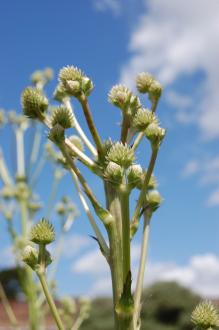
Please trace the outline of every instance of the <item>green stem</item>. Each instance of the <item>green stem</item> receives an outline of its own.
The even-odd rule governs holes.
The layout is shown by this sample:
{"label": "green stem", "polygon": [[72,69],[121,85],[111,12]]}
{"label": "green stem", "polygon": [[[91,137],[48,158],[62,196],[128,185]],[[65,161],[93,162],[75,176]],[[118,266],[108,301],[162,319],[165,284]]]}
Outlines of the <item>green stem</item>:
{"label": "green stem", "polygon": [[3,287],[0,281],[0,298],[4,307],[6,313],[10,322],[14,329],[19,329],[18,322],[11,306],[6,295]]}
{"label": "green stem", "polygon": [[122,217],[122,244],[123,264],[123,285],[126,283],[127,277],[130,270],[130,225],[129,204],[129,192],[126,188],[126,186],[122,186],[120,190],[121,213]]}
{"label": "green stem", "polygon": [[46,280],[44,272],[40,272],[40,270],[37,274],[41,284],[47,301],[54,319],[59,330],[64,330],[64,328],[62,322],[55,304],[53,299],[50,293]]}
{"label": "green stem", "polygon": [[45,218],[48,219],[50,218],[53,207],[55,200],[58,188],[59,183],[61,179],[61,175],[59,175],[60,170],[58,168],[55,172],[53,181],[50,193],[48,202],[47,207],[45,214]]}
{"label": "green stem", "polygon": [[143,236],[141,246],[141,251],[139,267],[136,286],[134,297],[134,328],[137,329],[138,321],[140,316],[141,302],[141,298],[143,289],[144,279],[145,269],[147,257],[148,248],[149,232],[150,223],[151,215],[151,211],[147,210],[144,213],[144,219]]}
{"label": "green stem", "polygon": [[134,213],[131,223],[131,239],[135,234],[139,225],[139,221],[141,213],[141,211],[145,198],[146,193],[151,176],[152,175],[156,160],[158,152],[158,148],[153,148],[152,151],[152,153],[150,161],[149,166],[145,175],[144,181],[143,183],[143,187],[140,193],[137,203]]}
{"label": "green stem", "polygon": [[13,179],[12,179],[7,166],[5,162],[4,155],[3,156],[3,152],[0,148],[0,177],[5,185],[12,186],[13,184]]}
{"label": "green stem", "polygon": [[21,128],[17,128],[16,127],[15,132],[17,147],[17,175],[20,177],[24,177],[25,175],[25,168],[24,151],[24,147],[23,134],[24,134],[22,129]]}
{"label": "green stem", "polygon": [[78,122],[70,102],[69,98],[66,98],[63,102],[65,105],[71,112],[73,116],[74,123],[74,127],[78,133],[82,140],[91,152],[95,157],[97,156],[97,152],[95,148],[90,141],[86,135]]}
{"label": "green stem", "polygon": [[145,132],[140,132],[137,136],[132,147],[133,150],[135,151],[136,150],[138,146],[145,134]]}
{"label": "green stem", "polygon": [[91,213],[88,205],[86,201],[79,185],[78,179],[74,171],[72,169],[71,171],[73,180],[75,184],[80,200],[87,216],[94,231],[99,243],[105,257],[108,258],[109,253],[109,249],[103,236],[102,235],[101,231],[100,231],[94,218]]}
{"label": "green stem", "polygon": [[108,226],[113,220],[113,218],[109,211],[102,207],[97,200],[91,189],[77,167],[69,154],[65,144],[64,142],[63,144],[59,146],[68,164],[73,171],[77,177],[84,190],[92,205],[97,215],[104,224],[106,226]]}
{"label": "green stem", "polygon": [[103,148],[101,140],[95,125],[91,114],[88,102],[86,97],[82,97],[78,100],[81,104],[84,114],[85,118],[91,134],[95,143],[97,148],[98,154],[100,157],[103,153]]}
{"label": "green stem", "polygon": [[124,145],[126,143],[128,132],[130,125],[130,121],[129,117],[125,112],[123,115],[122,127],[121,134],[121,141]]}

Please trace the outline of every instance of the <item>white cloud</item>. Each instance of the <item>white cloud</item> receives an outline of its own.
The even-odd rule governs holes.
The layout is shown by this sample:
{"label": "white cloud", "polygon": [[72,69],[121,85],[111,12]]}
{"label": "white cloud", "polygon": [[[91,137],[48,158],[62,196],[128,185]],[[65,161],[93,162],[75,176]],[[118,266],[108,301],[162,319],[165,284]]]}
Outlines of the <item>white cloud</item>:
{"label": "white cloud", "polygon": [[[131,35],[129,47],[131,53],[130,60],[124,66],[121,71],[121,81],[132,86],[135,77],[138,72],[147,70],[155,73],[158,77],[166,86],[174,83],[182,75],[190,75],[200,70],[205,74],[204,84],[197,83],[197,92],[201,95],[200,104],[195,103],[193,106],[196,116],[195,120],[206,138],[214,138],[219,137],[219,96],[218,92],[219,80],[219,66],[217,65],[219,56],[219,38],[216,37],[219,32],[219,21],[218,16],[219,8],[219,4],[218,0],[191,0],[189,3],[178,0],[171,0],[167,1],[159,0],[145,0],[145,12],[140,18],[135,29]],[[186,121],[181,115],[180,119]]]}
{"label": "white cloud", "polygon": [[182,177],[187,177],[196,174],[200,175],[199,176],[199,181],[200,185],[204,186],[208,185],[212,186],[214,190],[213,191],[209,197],[206,204],[210,207],[213,206],[219,206],[219,157],[215,157],[211,158],[208,157],[204,159],[196,160],[194,159],[189,161],[185,166],[182,172]]}
{"label": "white cloud", "polygon": [[68,236],[64,238],[63,246],[62,255],[67,258],[71,258],[76,255],[87,247],[92,243],[92,238],[89,237],[84,235],[76,234],[71,234],[73,235],[68,235]]}
{"label": "white cloud", "polygon": [[[218,280],[219,276],[219,257],[209,253],[210,254],[195,255],[191,257],[185,265],[180,265],[170,262],[149,262],[146,268],[145,279],[145,285],[151,284],[157,281],[176,281],[181,284],[206,297],[218,297],[219,293],[219,284]],[[106,262],[101,254],[98,250],[92,250],[77,260],[72,266],[72,271],[76,273],[93,275],[93,283],[91,286],[89,294],[93,296],[100,295],[106,295],[111,294],[111,282],[109,269]],[[138,265],[140,254],[140,244],[133,244],[132,254],[133,284],[133,288],[135,287]]]}
{"label": "white cloud", "polygon": [[107,10],[111,10],[116,15],[120,13],[121,7],[120,0],[92,0],[95,8],[97,11],[101,11],[102,12]]}
{"label": "white cloud", "polygon": [[207,203],[208,206],[219,206],[219,189],[218,189],[214,191],[213,191],[211,195],[210,195],[208,200]]}

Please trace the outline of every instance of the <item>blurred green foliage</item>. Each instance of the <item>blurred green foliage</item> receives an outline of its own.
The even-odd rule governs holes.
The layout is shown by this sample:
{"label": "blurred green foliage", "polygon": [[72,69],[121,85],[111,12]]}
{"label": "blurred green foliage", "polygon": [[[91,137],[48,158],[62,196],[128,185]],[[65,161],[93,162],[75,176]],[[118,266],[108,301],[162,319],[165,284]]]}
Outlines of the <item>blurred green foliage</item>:
{"label": "blurred green foliage", "polygon": [[[200,297],[189,290],[190,289],[185,288],[174,282],[160,282],[149,287],[144,291],[142,313],[142,330],[192,330],[193,328],[190,319],[192,311],[200,300]],[[107,298],[98,298],[93,301],[90,318],[83,323],[81,330],[89,329],[90,330],[112,330],[113,326],[112,301]]]}

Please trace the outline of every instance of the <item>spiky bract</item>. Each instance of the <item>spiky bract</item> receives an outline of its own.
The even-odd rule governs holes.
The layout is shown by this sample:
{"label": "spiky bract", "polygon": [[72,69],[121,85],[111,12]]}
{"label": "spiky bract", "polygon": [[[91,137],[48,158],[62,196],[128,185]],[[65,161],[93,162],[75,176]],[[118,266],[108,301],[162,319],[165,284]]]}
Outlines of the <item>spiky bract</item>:
{"label": "spiky bract", "polygon": [[57,124],[61,125],[64,129],[70,128],[74,126],[74,121],[73,116],[71,110],[64,106],[59,106],[53,110],[51,121],[52,128],[53,127]]}
{"label": "spiky bract", "polygon": [[125,168],[128,168],[133,162],[135,158],[133,150],[126,144],[124,144],[120,142],[115,142],[117,143],[113,144],[109,151],[107,155],[107,160],[110,161],[111,161]]}
{"label": "spiky bract", "polygon": [[158,121],[155,115],[148,109],[143,108],[139,108],[136,113],[133,119],[133,120],[132,124],[135,129],[139,131],[143,131],[147,128],[149,124],[154,123],[158,123]]}
{"label": "spiky bract", "polygon": [[30,241],[31,241],[37,244],[42,244],[44,245],[52,243],[55,239],[55,233],[53,225],[48,221],[46,219],[42,218],[42,220],[31,229],[30,236]]}
{"label": "spiky bract", "polygon": [[21,101],[23,109],[24,115],[25,115],[30,118],[34,119],[38,119],[42,120],[44,118],[44,114],[48,107],[48,100],[39,89],[32,87],[27,87],[23,92],[22,94]]}
{"label": "spiky bract", "polygon": [[208,329],[212,329],[215,327],[219,326],[219,316],[218,312],[213,304],[209,301],[204,301],[197,305],[196,307],[192,313],[191,318],[192,322],[200,329],[206,330]]}

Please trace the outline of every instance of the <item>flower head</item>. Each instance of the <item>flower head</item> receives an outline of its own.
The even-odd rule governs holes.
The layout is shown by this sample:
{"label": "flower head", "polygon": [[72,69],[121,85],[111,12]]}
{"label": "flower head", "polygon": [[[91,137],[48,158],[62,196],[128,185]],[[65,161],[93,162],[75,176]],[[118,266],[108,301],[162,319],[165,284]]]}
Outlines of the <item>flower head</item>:
{"label": "flower head", "polygon": [[128,168],[133,162],[135,158],[133,150],[126,144],[124,144],[120,142],[115,142],[117,143],[113,144],[108,153],[106,158],[107,158],[108,161],[111,161],[125,168]]}
{"label": "flower head", "polygon": [[25,115],[30,118],[34,119],[38,119],[42,120],[44,118],[44,114],[48,107],[48,101],[47,99],[39,89],[32,87],[27,87],[23,92],[22,94],[21,101],[23,109],[24,115]]}
{"label": "flower head", "polygon": [[196,307],[192,313],[191,318],[192,322],[199,328],[205,330],[209,329],[213,329],[215,327],[219,326],[219,316],[218,312],[214,306],[210,301],[205,301],[203,302],[202,302],[197,306]]}
{"label": "flower head", "polygon": [[52,243],[55,239],[55,233],[53,225],[43,218],[42,219],[42,220],[31,229],[30,237],[30,241],[31,241],[37,244],[44,244],[44,245]]}
{"label": "flower head", "polygon": [[53,110],[52,118],[51,119],[51,124],[53,128],[56,124],[62,125],[61,126],[65,129],[70,128],[74,126],[74,121],[73,116],[71,110],[64,106],[59,106]]}
{"label": "flower head", "polygon": [[135,128],[139,131],[143,131],[147,128],[149,124],[153,123],[157,123],[158,121],[155,115],[148,109],[143,108],[139,108],[136,113],[133,119],[133,120],[132,124],[134,128]]}
{"label": "flower head", "polygon": [[136,80],[136,86],[137,88],[140,93],[148,93],[151,84],[154,80],[154,77],[150,74],[145,72],[141,72],[143,73],[138,74]]}

